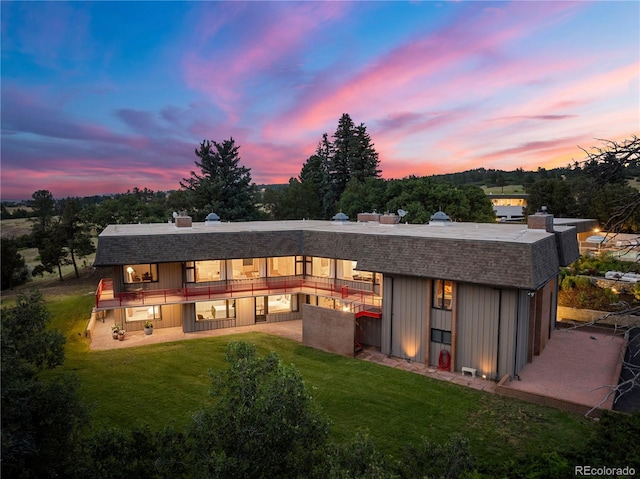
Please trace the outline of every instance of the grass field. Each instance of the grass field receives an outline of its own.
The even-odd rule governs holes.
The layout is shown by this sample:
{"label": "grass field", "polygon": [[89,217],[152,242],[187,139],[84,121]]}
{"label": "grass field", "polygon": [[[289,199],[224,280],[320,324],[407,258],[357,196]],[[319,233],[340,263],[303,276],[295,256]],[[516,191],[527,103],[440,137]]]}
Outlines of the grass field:
{"label": "grass field", "polygon": [[366,430],[384,452],[395,455],[404,444],[425,437],[437,443],[444,442],[450,434],[457,432],[469,438],[472,450],[486,468],[528,453],[539,455],[548,452],[583,447],[594,425],[586,419],[556,410],[496,396],[360,360],[324,353],[283,338],[257,333],[208,338],[108,351],[90,351],[88,342],[83,333],[93,302],[93,296],[85,294],[50,296],[44,291],[48,306],[54,315],[53,326],[64,331],[67,338],[67,362],[56,374],[76,373],[81,385],[81,394],[92,408],[92,427],[114,426],[128,428],[138,424],[147,424],[154,428],[161,428],[171,422],[179,426],[188,423],[193,413],[207,402],[210,383],[208,371],[225,367],[224,350],[230,340],[244,340],[256,344],[261,352],[276,351],[285,362],[294,365],[301,373],[316,402],[332,422],[332,437],[339,442],[352,439],[358,430]]}

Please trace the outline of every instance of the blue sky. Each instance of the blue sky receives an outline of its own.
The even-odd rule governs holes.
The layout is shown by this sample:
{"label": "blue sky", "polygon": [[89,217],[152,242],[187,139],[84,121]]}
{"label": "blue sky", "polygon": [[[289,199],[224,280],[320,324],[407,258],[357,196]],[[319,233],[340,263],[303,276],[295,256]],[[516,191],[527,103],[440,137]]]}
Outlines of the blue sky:
{"label": "blue sky", "polygon": [[2,198],[28,198],[37,189],[48,189],[57,197],[123,192],[132,188],[175,189],[195,166],[194,150],[203,139],[220,141],[233,137],[240,146],[241,163],[249,168],[256,183],[283,183],[297,175],[325,132],[333,135],[341,115],[348,112],[356,124],[365,123],[379,154],[384,178],[445,173],[482,167],[510,170],[560,167],[584,158],[583,148],[600,145],[598,139],[622,140],[640,132],[640,2],[493,2],[475,1],[443,2],[1,2],[1,42]]}

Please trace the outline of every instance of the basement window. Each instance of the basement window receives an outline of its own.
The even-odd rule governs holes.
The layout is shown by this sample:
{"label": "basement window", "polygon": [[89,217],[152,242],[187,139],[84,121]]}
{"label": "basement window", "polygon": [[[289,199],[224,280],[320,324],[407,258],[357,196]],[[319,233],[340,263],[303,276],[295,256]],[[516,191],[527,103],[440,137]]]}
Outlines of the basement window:
{"label": "basement window", "polygon": [[447,331],[433,328],[431,330],[431,341],[437,343],[445,344],[447,345],[451,345],[451,331]]}

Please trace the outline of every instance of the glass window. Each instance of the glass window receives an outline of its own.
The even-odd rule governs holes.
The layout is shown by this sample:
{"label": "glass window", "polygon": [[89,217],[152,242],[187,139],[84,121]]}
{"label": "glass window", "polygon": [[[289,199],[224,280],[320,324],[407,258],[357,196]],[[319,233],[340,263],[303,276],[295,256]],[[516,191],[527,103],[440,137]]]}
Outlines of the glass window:
{"label": "glass window", "polygon": [[442,280],[434,280],[433,285],[433,307],[439,309],[451,310],[452,306],[452,281]]}
{"label": "glass window", "polygon": [[433,342],[445,344],[450,345],[451,343],[451,331],[447,331],[438,329],[431,329],[431,341]]}
{"label": "glass window", "polygon": [[319,277],[326,277],[326,278],[330,277],[330,258],[313,257],[312,262],[312,275]]}
{"label": "glass window", "polygon": [[124,283],[126,284],[148,282],[158,282],[157,264],[132,264],[130,265],[124,265],[123,271],[124,273]]}
{"label": "glass window", "polygon": [[157,320],[161,319],[161,306],[138,306],[140,307],[126,308],[126,322],[138,321]]}
{"label": "glass window", "polygon": [[236,317],[235,300],[217,300],[215,301],[205,301],[196,303],[196,320],[201,321],[225,319],[232,319]]}
{"label": "glass window", "polygon": [[250,258],[246,258],[244,259],[235,259],[231,261],[232,269],[232,279],[248,279],[257,278],[260,276],[259,269],[259,260]]}
{"label": "glass window", "polygon": [[289,256],[287,257],[274,257],[268,259],[268,277],[291,276],[295,275],[295,264],[296,264],[294,256]]}
{"label": "glass window", "polygon": [[298,310],[297,295],[285,294],[280,295],[273,295],[268,297],[267,313],[269,314],[286,313]]}

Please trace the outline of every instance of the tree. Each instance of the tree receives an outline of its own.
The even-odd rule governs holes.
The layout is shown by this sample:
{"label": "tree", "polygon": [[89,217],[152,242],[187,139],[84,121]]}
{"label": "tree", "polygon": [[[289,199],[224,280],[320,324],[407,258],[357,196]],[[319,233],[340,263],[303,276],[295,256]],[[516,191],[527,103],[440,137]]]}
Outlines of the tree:
{"label": "tree", "polygon": [[47,190],[38,190],[32,194],[31,206],[37,220],[38,230],[41,231],[46,231],[55,216],[55,201],[51,192]]}
{"label": "tree", "polygon": [[527,210],[527,214],[533,214],[540,210],[544,205],[548,212],[553,214],[556,217],[571,217],[575,215],[576,209],[575,201],[570,186],[563,180],[552,178],[544,178],[534,182],[528,190],[529,195]]}
{"label": "tree", "polygon": [[322,138],[317,147],[315,154],[308,158],[303,165],[298,180],[305,188],[305,193],[313,195],[308,199],[317,204],[320,209],[320,213],[313,216],[308,216],[316,219],[327,219],[332,215],[335,203],[337,200],[336,194],[332,186],[329,172],[332,149],[332,145],[328,138],[327,133],[324,133]]}
{"label": "tree", "polygon": [[194,417],[194,423],[189,434],[196,450],[195,466],[201,468],[197,477],[254,477],[258,478],[281,477],[302,477],[310,469],[319,449],[325,444],[328,433],[328,421],[314,409],[311,398],[298,371],[291,366],[284,365],[278,356],[272,352],[263,357],[258,357],[256,346],[241,342],[231,342],[226,350],[226,360],[230,365],[227,370],[211,372],[213,405],[202,410]]}
{"label": "tree", "polygon": [[47,328],[50,317],[40,291],[34,290],[26,294],[21,293],[17,296],[16,305],[11,308],[3,308],[0,325],[1,363],[2,380],[1,399],[2,472],[8,477],[21,478],[64,477],[73,457],[75,443],[86,413],[77,393],[77,383],[72,376],[50,380],[42,379],[41,371],[53,369],[63,363],[65,339],[61,332]]}
{"label": "tree", "polygon": [[90,232],[91,226],[83,222],[80,215],[80,206],[76,200],[70,198],[64,205],[60,227],[60,229],[64,237],[71,259],[73,265],[76,278],[80,278],[76,260],[76,255],[80,258],[86,257],[95,252],[95,247],[92,241]]}
{"label": "tree", "polygon": [[18,242],[12,238],[2,238],[1,243],[1,289],[11,289],[15,286],[26,282],[28,278],[28,270],[24,258],[18,251]]}
{"label": "tree", "polygon": [[224,220],[250,220],[257,216],[257,209],[255,205],[256,186],[251,181],[250,169],[240,165],[239,146],[235,145],[233,137],[220,143],[205,140],[200,145],[200,149],[196,149],[195,154],[200,159],[194,162],[201,172],[191,171],[191,176],[180,182],[181,187],[187,189],[196,215],[204,218],[208,213],[215,212]]}
{"label": "tree", "polygon": [[370,138],[366,131],[366,127],[361,123],[357,128],[349,115],[345,113],[339,120],[336,131],[333,136],[333,145],[331,157],[329,163],[329,174],[337,199],[341,196],[350,180],[354,178],[361,182],[370,177],[379,177],[380,173],[378,155],[374,148]]}
{"label": "tree", "polygon": [[40,232],[38,225],[35,225],[33,233],[40,257],[41,265],[36,266],[32,271],[32,275],[42,275],[45,271],[52,274],[56,268],[61,282],[63,279],[61,266],[68,253],[65,248],[66,244],[66,240],[60,223],[54,223],[45,230]]}

